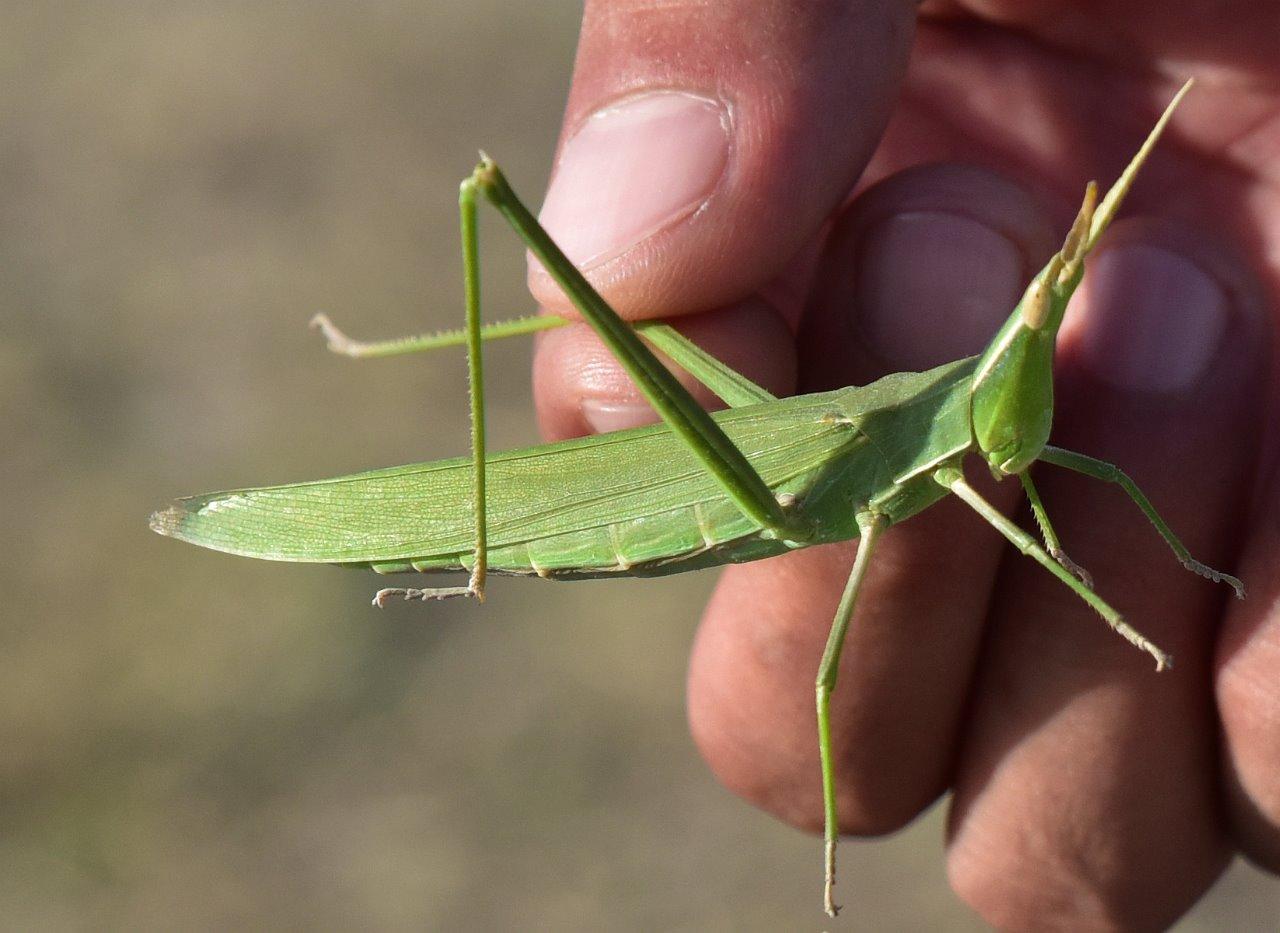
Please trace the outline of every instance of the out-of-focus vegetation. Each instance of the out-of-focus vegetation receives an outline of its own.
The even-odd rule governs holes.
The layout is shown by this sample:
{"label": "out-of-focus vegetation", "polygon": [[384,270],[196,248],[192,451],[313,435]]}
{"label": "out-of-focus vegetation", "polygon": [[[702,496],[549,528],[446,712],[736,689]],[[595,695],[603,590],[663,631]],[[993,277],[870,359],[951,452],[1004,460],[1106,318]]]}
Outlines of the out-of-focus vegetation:
{"label": "out-of-focus vegetation", "polygon": [[[579,7],[571,2],[149,3],[144,2],[7,4],[0,12],[0,758],[0,927],[19,929],[314,927],[466,929],[780,929],[818,927],[819,843],[779,825],[719,790],[697,757],[683,723],[683,678],[688,643],[711,576],[573,586],[497,581],[488,604],[369,609],[372,575],[245,561],[186,547],[148,532],[146,514],[172,496],[243,484],[295,480],[458,453],[466,449],[465,370],[461,355],[359,363],[330,358],[304,324],[319,309],[363,336],[391,336],[460,322],[455,188],[483,144],[536,204],[547,173],[572,57]],[[865,929],[978,928],[945,889],[937,812],[894,841],[843,847],[841,898]],[[490,352],[493,441],[500,446],[534,440],[524,374],[528,348],[508,343]],[[1237,867],[1182,928],[1256,930],[1277,888]],[[486,217],[487,301],[492,317],[528,310],[521,250]]]}

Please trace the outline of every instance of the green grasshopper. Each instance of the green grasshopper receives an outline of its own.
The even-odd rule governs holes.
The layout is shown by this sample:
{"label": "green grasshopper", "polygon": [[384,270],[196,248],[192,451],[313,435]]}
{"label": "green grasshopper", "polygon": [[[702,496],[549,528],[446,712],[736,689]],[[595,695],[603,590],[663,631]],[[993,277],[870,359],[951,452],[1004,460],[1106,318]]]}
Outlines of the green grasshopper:
{"label": "green grasshopper", "polygon": [[[665,324],[625,324],[555,245],[486,155],[459,189],[467,316],[465,330],[377,343],[352,342],[321,315],[317,320],[333,350],[355,356],[380,356],[466,343],[469,361],[473,456],[373,471],[328,480],[228,491],[179,500],[150,519],[154,531],[216,550],[263,559],[333,563],[385,572],[468,572],[465,586],[381,589],[373,600],[483,597],[487,572],[565,579],[661,575],[765,558],[795,549],[860,537],[861,542],[817,670],[816,701],[825,819],[824,909],[834,917],[835,850],[838,830],[829,710],[842,644],[873,553],[884,531],[954,492],[1015,546],[1060,579],[1124,638],[1153,657],[1158,670],[1170,666],[1171,657],[1124,621],[1063,552],[1027,470],[1038,461],[1121,485],[1188,569],[1244,592],[1240,581],[1195,561],[1135,484],[1112,464],[1047,445],[1053,412],[1052,360],[1056,336],[1069,299],[1082,279],[1084,260],[1108,225],[1189,84],[1177,94],[1135,157],[1100,203],[1093,182],[1061,249],[1034,279],[984,353],[924,372],[891,374],[869,385],[779,400],[704,352]],[[660,416],[663,424],[489,455],[485,451],[482,342],[568,323],[549,315],[482,327],[479,304],[477,205],[483,195],[503,215],[626,369]],[[1044,537],[1044,545],[1001,514],[963,477],[962,461],[971,454],[984,460],[996,477],[1018,476]],[[681,386],[637,334],[689,371],[731,407],[712,416]]]}

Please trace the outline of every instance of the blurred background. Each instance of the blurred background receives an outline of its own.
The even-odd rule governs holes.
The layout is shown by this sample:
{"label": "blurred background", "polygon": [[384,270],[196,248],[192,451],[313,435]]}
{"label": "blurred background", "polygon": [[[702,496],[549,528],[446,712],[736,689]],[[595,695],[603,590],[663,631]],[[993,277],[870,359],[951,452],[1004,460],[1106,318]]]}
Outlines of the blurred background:
{"label": "blurred background", "polygon": [[[571,67],[580,4],[569,2],[57,2],[0,6],[0,750],[0,927],[14,929],[209,928],[231,926],[463,929],[819,929],[820,845],[735,800],[713,782],[686,734],[683,683],[688,645],[713,574],[579,586],[496,580],[488,603],[369,608],[378,577],[331,568],[256,563],[187,547],[148,532],[146,515],[175,495],[323,476],[462,453],[467,447],[465,364],[461,353],[358,363],[329,356],[305,324],[320,309],[361,336],[393,336],[461,323],[455,187],[485,146],[534,205],[541,199]],[[840,928],[979,930],[945,886],[939,807],[895,838],[843,847]],[[1178,929],[1263,931],[1280,911],[1280,885],[1238,864]],[[492,443],[499,447],[535,441],[527,384],[527,344],[498,343],[489,353]],[[491,319],[529,311],[521,249],[485,215],[486,301]]]}

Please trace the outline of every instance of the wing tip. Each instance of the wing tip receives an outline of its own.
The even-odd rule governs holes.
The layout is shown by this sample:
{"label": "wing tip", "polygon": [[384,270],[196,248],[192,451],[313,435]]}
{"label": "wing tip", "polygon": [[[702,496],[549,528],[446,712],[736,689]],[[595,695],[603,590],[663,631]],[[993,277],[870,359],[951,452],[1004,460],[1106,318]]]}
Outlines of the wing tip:
{"label": "wing tip", "polygon": [[149,516],[148,525],[152,531],[167,537],[181,537],[182,528],[188,512],[181,502],[174,502],[165,508],[154,512]]}

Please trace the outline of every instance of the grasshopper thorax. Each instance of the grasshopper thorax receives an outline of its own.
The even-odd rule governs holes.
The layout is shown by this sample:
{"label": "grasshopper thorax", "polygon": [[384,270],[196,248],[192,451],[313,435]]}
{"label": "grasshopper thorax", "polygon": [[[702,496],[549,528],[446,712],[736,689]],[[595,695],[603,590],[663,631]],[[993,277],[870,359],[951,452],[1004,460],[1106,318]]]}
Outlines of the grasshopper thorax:
{"label": "grasshopper thorax", "polygon": [[1082,207],[1060,251],[1055,254],[1043,270],[1034,278],[1016,307],[984,352],[975,373],[971,397],[974,438],[980,452],[997,475],[1016,474],[1027,468],[1040,454],[1049,437],[1053,412],[1053,383],[1052,366],[1056,338],[1070,298],[1082,278],[1084,255],[1092,245],[1090,235],[1096,204],[1096,187],[1090,182]]}

